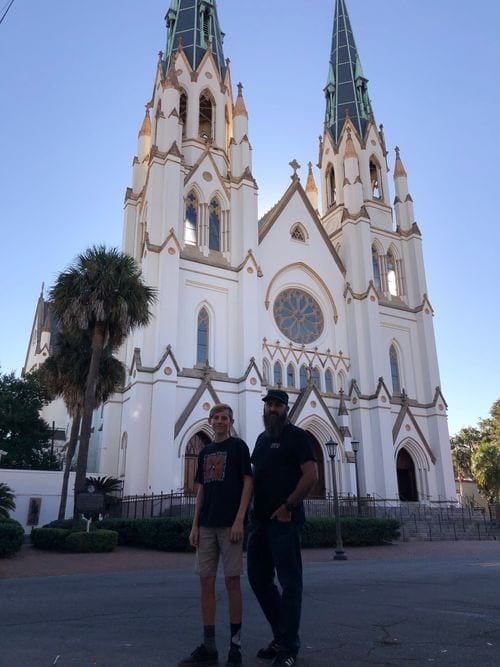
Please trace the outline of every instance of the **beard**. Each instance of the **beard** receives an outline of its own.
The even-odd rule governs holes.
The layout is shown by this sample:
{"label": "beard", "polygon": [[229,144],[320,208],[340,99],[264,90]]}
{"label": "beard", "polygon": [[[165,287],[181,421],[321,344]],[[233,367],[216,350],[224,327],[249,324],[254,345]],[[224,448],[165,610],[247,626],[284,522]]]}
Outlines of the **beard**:
{"label": "beard", "polygon": [[281,414],[265,414],[264,412],[263,417],[264,426],[267,433],[271,438],[278,438],[281,434],[286,423],[287,423],[288,417],[287,413]]}

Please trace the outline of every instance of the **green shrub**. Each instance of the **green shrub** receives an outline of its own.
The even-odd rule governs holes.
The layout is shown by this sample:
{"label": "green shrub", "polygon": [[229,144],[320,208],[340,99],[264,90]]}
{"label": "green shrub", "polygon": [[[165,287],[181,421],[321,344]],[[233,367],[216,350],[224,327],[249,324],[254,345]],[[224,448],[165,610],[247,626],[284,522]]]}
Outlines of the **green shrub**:
{"label": "green shrub", "polygon": [[[363,518],[342,518],[341,523],[342,540],[345,546],[372,546],[385,544],[399,537],[399,525],[398,521],[391,519]],[[307,520],[302,530],[302,546],[306,548],[331,547],[335,546],[336,539],[335,520],[327,518]]]}
{"label": "green shrub", "polygon": [[110,552],[117,546],[118,540],[118,536],[117,532],[108,530],[97,530],[89,532],[71,532],[67,537],[65,543],[66,550],[73,553],[93,553]]}
{"label": "green shrub", "polygon": [[25,533],[21,524],[13,519],[0,519],[0,558],[11,556],[18,552],[21,548],[24,542]]}
{"label": "green shrub", "polygon": [[45,527],[33,529],[30,536],[33,547],[40,549],[52,551],[65,551],[65,546],[66,538],[70,535],[70,530],[61,528]]}
{"label": "green shrub", "polygon": [[156,518],[148,519],[105,519],[98,525],[103,528],[114,530],[119,533],[119,544],[168,551],[184,552],[193,550],[189,543],[189,534],[191,529],[192,521],[188,519]]}
{"label": "green shrub", "polygon": [[[55,520],[43,526],[43,528],[57,528],[66,529],[75,532],[86,531],[86,522],[81,519],[72,519]],[[94,528],[94,524],[91,524],[90,528],[91,530]]]}

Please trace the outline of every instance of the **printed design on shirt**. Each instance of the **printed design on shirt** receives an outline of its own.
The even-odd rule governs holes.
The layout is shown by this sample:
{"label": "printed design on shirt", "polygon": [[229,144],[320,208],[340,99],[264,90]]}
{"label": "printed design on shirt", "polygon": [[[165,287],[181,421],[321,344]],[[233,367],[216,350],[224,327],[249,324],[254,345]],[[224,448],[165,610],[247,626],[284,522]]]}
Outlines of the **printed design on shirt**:
{"label": "printed design on shirt", "polygon": [[225,477],[226,464],[227,460],[227,452],[216,452],[207,455],[204,460],[204,482],[224,481]]}
{"label": "printed design on shirt", "polygon": [[277,449],[280,448],[280,442],[272,442],[270,446],[272,450],[273,449]]}

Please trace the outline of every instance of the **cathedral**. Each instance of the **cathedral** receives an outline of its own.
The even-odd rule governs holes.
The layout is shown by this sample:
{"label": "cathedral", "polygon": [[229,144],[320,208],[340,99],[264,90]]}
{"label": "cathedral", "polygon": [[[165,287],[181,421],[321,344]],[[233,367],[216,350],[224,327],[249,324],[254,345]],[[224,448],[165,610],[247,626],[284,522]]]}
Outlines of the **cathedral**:
{"label": "cathedral", "polygon": [[[124,479],[124,495],[193,490],[197,454],[212,435],[207,419],[210,408],[221,401],[233,407],[235,432],[252,447],[262,427],[262,397],[268,388],[282,388],[290,394],[290,421],[311,433],[320,474],[314,493],[319,498],[332,493],[333,478],[326,442],[338,442],[335,472],[340,495],[356,494],[355,458],[358,467],[360,494],[380,499],[427,502],[455,498],[445,400],[441,392],[431,305],[426,284],[421,231],[416,223],[407,175],[397,147],[391,157],[375,120],[345,1],[336,0],[330,57],[325,53],[325,113],[319,148],[319,184],[315,182],[310,162],[306,184],[300,181],[297,161],[291,161],[291,183],[274,206],[259,219],[257,175],[253,173],[250,123],[241,85],[234,89],[215,0],[172,0],[166,16],[167,41],[158,61],[152,94],[140,129],[131,185],[126,191],[122,249],[140,264],[144,281],[158,291],[150,326],[133,332],[119,354],[128,372],[125,387],[96,414],[93,440],[95,472]],[[391,198],[388,174],[391,168],[393,181]]]}

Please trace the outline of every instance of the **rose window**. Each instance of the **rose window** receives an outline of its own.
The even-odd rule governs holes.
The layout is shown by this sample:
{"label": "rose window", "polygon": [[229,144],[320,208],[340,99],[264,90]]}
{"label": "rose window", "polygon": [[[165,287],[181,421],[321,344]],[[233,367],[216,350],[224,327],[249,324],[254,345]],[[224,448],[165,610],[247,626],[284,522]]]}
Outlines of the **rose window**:
{"label": "rose window", "polygon": [[312,296],[300,289],[294,288],[282,291],[275,300],[273,311],[276,323],[281,332],[292,341],[301,344],[309,344],[320,336],[324,327],[324,319],[320,306]]}

